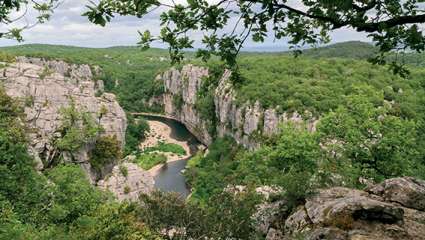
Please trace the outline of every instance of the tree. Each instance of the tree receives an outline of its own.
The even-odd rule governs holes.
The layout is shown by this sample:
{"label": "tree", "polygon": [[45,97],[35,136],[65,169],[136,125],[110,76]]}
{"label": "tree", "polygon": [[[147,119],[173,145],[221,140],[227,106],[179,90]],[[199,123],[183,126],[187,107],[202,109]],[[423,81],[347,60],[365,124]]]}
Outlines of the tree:
{"label": "tree", "polygon": [[[394,50],[406,50],[423,51],[425,47],[425,39],[419,25],[425,22],[424,6],[420,0],[408,0],[404,1],[394,0],[303,0],[296,1],[280,0],[252,0],[242,1],[222,0],[213,2],[205,0],[188,0],[182,4],[172,1],[172,5],[160,0],[127,0],[123,1],[111,0],[102,0],[95,5],[89,6],[89,11],[85,14],[92,22],[103,26],[116,15],[132,15],[141,18],[157,8],[161,9],[161,33],[156,37],[152,36],[149,31],[142,33],[140,45],[146,48],[152,41],[159,40],[170,45],[169,50],[173,61],[178,61],[184,58],[180,50],[193,47],[194,41],[187,35],[192,31],[201,31],[204,35],[202,41],[205,48],[198,50],[198,56],[207,59],[212,55],[218,55],[229,64],[234,64],[237,55],[247,38],[251,37],[254,42],[263,42],[267,36],[272,36],[276,39],[289,38],[289,42],[294,49],[304,45],[314,45],[330,42],[329,32],[336,29],[349,28],[368,34],[380,49],[380,55],[374,59],[374,63],[385,64],[385,55]],[[394,61],[393,66],[394,71],[403,71]],[[234,26],[230,29],[226,28],[230,25]]]}
{"label": "tree", "polygon": [[[23,30],[29,29],[37,25],[37,24],[44,23],[49,20],[51,15],[53,11],[59,4],[59,0],[5,0],[0,2],[0,23],[3,28],[4,25],[8,26],[14,23],[21,23],[22,18],[26,20],[24,26],[18,27],[13,27],[3,32],[0,32],[0,38],[15,39],[18,41],[23,41],[23,38],[21,34]],[[37,13],[34,22],[30,23],[24,18],[30,11],[34,11]]]}
{"label": "tree", "polygon": [[[356,177],[365,177],[380,181],[387,178],[403,176],[409,175],[413,175],[415,168],[422,168],[418,159],[417,132],[416,134],[417,124],[411,120],[406,120],[396,116],[391,115],[392,103],[385,102],[382,93],[377,96],[381,101],[380,106],[376,106],[365,98],[365,93],[369,88],[365,86],[361,86],[356,92],[347,97],[347,106],[341,106],[333,112],[329,113],[323,117],[318,126],[317,130],[321,137],[321,145],[329,154],[329,159],[337,164],[341,161],[350,165],[349,171],[358,168],[360,171]],[[341,171],[337,171],[342,175],[345,175]]]}
{"label": "tree", "polygon": [[104,167],[106,165],[114,163],[116,160],[120,159],[121,155],[121,142],[116,139],[118,138],[115,135],[111,136],[102,136],[97,139],[94,147],[90,153],[90,163],[92,167],[98,171],[101,171]]}
{"label": "tree", "polygon": [[257,195],[249,191],[238,193],[237,194],[223,191],[211,197],[202,208],[199,204],[184,200],[177,193],[164,193],[157,191],[148,195],[144,194],[140,195],[140,201],[137,213],[140,221],[146,224],[147,227],[157,232],[166,232],[175,234],[171,239],[254,239],[255,233],[252,216],[260,199]]}

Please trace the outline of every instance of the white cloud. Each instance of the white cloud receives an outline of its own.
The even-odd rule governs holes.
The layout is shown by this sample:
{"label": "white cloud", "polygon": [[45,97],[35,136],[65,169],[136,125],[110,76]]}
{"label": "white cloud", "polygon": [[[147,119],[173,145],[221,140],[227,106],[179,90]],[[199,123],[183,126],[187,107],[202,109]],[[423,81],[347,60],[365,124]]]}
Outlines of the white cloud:
{"label": "white cloud", "polygon": [[[90,47],[105,47],[117,45],[135,45],[138,41],[138,30],[142,31],[150,29],[153,34],[159,34],[159,11],[153,12],[142,19],[134,17],[115,17],[112,22],[105,27],[95,25],[89,22],[86,17],[80,15],[86,11],[85,5],[89,4],[89,0],[65,0],[56,10],[52,18],[49,22],[35,27],[24,32],[25,43],[42,43],[72,45]],[[345,29],[346,30],[340,30],[332,34],[333,40],[337,42],[349,40],[368,40],[365,36],[354,31]],[[281,50],[285,50],[287,47],[286,41],[273,42],[273,38],[268,38],[264,44],[258,44],[248,41],[246,45],[250,48],[262,48]],[[0,39],[0,46],[14,45],[18,44],[15,41]],[[35,16],[35,12],[29,12],[27,20],[31,22]],[[199,40],[203,35],[199,33],[191,33],[192,37]],[[226,31],[231,31],[234,25],[230,24]],[[180,3],[185,0],[174,0]],[[298,1],[291,0],[296,5]],[[0,26],[0,30],[5,29],[5,27]],[[302,5],[295,6],[302,8]],[[232,19],[231,23],[236,22]],[[164,46],[160,44],[155,46]]]}

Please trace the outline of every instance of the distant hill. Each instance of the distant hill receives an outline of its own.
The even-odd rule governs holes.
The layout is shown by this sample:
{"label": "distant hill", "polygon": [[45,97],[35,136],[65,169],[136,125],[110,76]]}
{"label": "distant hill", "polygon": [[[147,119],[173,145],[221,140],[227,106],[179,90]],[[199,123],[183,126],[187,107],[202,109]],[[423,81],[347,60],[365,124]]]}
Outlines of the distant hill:
{"label": "distant hill", "polygon": [[373,56],[377,52],[378,48],[368,43],[357,41],[350,41],[348,42],[338,43],[322,47],[311,49],[304,50],[303,53],[306,57],[307,56],[314,58],[340,58],[361,59],[366,59]]}

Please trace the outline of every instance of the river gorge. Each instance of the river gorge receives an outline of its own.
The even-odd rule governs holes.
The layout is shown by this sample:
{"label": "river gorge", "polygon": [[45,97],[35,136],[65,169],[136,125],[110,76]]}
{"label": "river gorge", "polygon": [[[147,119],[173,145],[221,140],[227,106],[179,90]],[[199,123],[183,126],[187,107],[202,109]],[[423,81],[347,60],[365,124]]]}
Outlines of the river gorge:
{"label": "river gorge", "polygon": [[177,121],[166,117],[143,115],[143,116],[147,121],[150,127],[150,132],[147,138],[141,143],[141,147],[147,146],[145,144],[155,145],[162,141],[182,146],[186,150],[186,155],[180,156],[167,154],[167,163],[163,164],[157,165],[150,169],[149,172],[154,178],[155,183],[154,185],[156,189],[167,192],[177,192],[183,197],[187,197],[190,193],[190,188],[187,186],[183,172],[189,159],[196,154],[196,153],[202,145],[188,130],[184,125]]}

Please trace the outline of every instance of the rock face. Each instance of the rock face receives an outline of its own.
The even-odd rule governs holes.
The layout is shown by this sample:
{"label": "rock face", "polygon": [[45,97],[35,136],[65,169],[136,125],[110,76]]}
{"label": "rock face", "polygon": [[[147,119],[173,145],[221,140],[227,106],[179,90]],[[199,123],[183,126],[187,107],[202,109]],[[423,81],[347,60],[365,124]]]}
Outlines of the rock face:
{"label": "rock face", "polygon": [[140,168],[136,164],[130,163],[123,163],[122,165],[118,165],[113,168],[112,173],[103,180],[98,182],[98,186],[103,189],[113,192],[119,201],[128,200],[132,201],[136,201],[141,193],[150,193],[153,189],[154,184],[154,180],[152,176],[146,171]]}
{"label": "rock face", "polygon": [[212,142],[212,137],[208,132],[208,121],[201,118],[200,113],[196,110],[195,105],[198,91],[200,88],[204,77],[208,76],[208,69],[189,65],[185,65],[180,72],[174,68],[157,77],[157,80],[163,81],[165,90],[165,92],[162,97],[163,102],[159,102],[164,108],[165,114],[166,114],[175,118],[184,124],[190,132],[206,145]]}
{"label": "rock face", "polygon": [[259,101],[250,102],[240,105],[236,104],[236,93],[230,80],[231,72],[226,70],[219,81],[219,83],[215,90],[214,99],[214,104],[216,121],[212,122],[211,119],[203,119],[199,110],[195,106],[199,92],[206,77],[210,75],[207,68],[190,65],[186,65],[181,70],[171,69],[158,76],[156,80],[164,82],[165,93],[159,98],[157,97],[151,101],[163,106],[165,114],[173,117],[180,121],[204,144],[209,145],[214,137],[209,130],[214,127],[219,137],[228,136],[232,137],[238,143],[248,148],[253,149],[259,146],[259,138],[277,133],[279,124],[290,121],[298,123],[303,122],[307,123],[309,129],[314,130],[317,122],[316,119],[305,120],[297,113],[288,114],[286,113],[279,114],[275,108],[264,109]]}
{"label": "rock face", "polygon": [[387,201],[396,202],[406,207],[411,208],[422,211],[425,211],[425,181],[412,178],[395,178],[393,179],[389,179],[378,185],[371,188],[369,191],[374,194],[381,195]]}
{"label": "rock face", "polygon": [[269,205],[269,211],[274,213],[270,217],[271,221],[266,221],[268,228],[265,232],[263,224],[263,232],[269,240],[286,239],[293,239],[298,236],[302,239],[339,239],[343,240],[356,239],[386,239],[390,240],[407,239],[425,239],[425,212],[420,202],[423,198],[424,182],[411,178],[397,178],[388,180],[375,186],[371,190],[364,191],[338,187],[322,190],[307,199],[304,205],[299,206],[289,217],[279,204]]}
{"label": "rock face", "polygon": [[[30,143],[30,151],[38,162],[38,168],[43,169],[55,153],[55,149],[52,143],[52,138],[59,134],[57,130],[61,123],[60,109],[69,106],[72,100],[79,110],[90,113],[104,129],[102,135],[115,135],[120,142],[124,145],[127,122],[124,111],[117,102],[113,94],[103,93],[103,83],[100,81],[94,82],[92,70],[88,65],[71,65],[62,61],[46,61],[40,59],[19,57],[16,62],[2,70],[0,82],[5,88],[8,95],[23,101],[27,118],[27,124],[32,131],[29,135]],[[93,144],[87,144],[80,149],[78,153],[73,154],[73,161],[79,162],[89,174],[93,181],[96,177],[88,161],[88,153]],[[102,118],[98,116],[102,112]]]}

